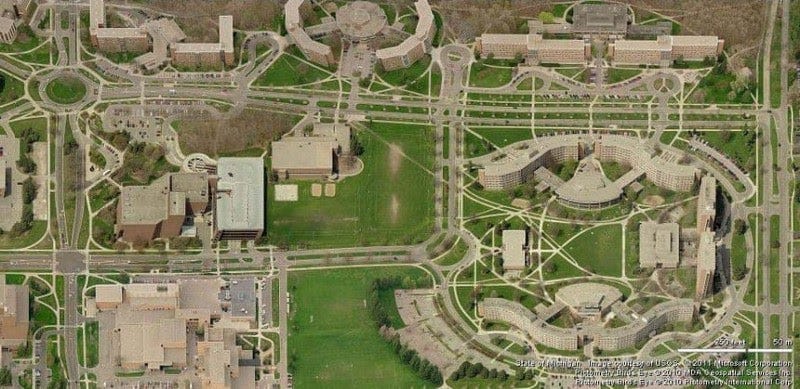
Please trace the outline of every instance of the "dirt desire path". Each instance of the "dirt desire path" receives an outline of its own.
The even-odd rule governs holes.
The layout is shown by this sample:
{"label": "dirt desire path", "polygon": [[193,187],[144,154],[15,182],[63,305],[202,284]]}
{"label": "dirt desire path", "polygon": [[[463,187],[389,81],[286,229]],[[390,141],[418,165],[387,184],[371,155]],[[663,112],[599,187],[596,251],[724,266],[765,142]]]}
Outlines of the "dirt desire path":
{"label": "dirt desire path", "polygon": [[400,167],[402,160],[403,156],[403,152],[401,147],[393,143],[389,143],[389,156],[388,154],[391,177],[395,178]]}
{"label": "dirt desire path", "polygon": [[[402,160],[404,154],[401,147],[393,143],[389,143],[389,152],[388,156],[389,160],[390,175],[390,179],[393,180],[397,177]],[[398,219],[400,204],[396,194],[392,192],[390,206],[390,220],[392,224],[396,223]]]}
{"label": "dirt desire path", "polygon": [[399,211],[400,204],[397,198],[396,194],[392,194],[391,199],[391,203],[390,210],[391,208],[390,216],[390,220],[393,224],[397,222]]}

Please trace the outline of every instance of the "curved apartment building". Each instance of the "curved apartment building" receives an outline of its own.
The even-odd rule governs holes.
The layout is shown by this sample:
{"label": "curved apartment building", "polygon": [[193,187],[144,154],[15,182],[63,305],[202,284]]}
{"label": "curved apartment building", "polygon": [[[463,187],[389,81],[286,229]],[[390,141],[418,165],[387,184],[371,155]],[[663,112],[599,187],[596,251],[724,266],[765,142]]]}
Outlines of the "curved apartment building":
{"label": "curved apartment building", "polygon": [[311,13],[311,6],[308,0],[289,0],[284,4],[285,18],[285,26],[289,36],[294,43],[298,48],[306,57],[310,61],[326,67],[334,64],[335,60],[330,46],[323,44],[312,39],[304,29],[301,11],[304,7]]}
{"label": "curved apartment building", "polygon": [[[541,181],[550,181],[550,187],[566,205],[582,208],[596,208],[612,204],[618,200],[622,193],[622,189],[643,175],[657,186],[673,191],[691,191],[699,174],[697,167],[679,164],[680,156],[669,150],[657,154],[655,149],[635,137],[611,134],[592,135],[584,134],[569,134],[539,137],[535,139],[518,142],[490,154],[472,159],[473,163],[479,166],[478,181],[486,190],[503,190],[513,188],[525,182],[537,173],[542,175]],[[572,179],[565,183],[553,174],[538,169],[552,167],[569,159],[583,160],[587,155],[600,162],[612,161],[631,166],[632,170],[613,182],[594,172],[583,172],[592,166],[584,166],[585,161],[581,161],[581,165]]]}
{"label": "curved apartment building", "polygon": [[415,33],[406,39],[398,45],[377,50],[375,54],[385,71],[389,71],[407,67],[419,60],[431,49],[432,40],[436,29],[432,10],[427,0],[417,0],[415,4],[418,20],[415,30]]}
{"label": "curved apartment building", "polygon": [[487,298],[478,303],[478,313],[486,320],[503,322],[511,325],[526,333],[530,340],[548,347],[565,350],[575,350],[590,342],[603,350],[613,351],[633,347],[640,342],[645,341],[668,324],[691,321],[694,313],[694,308],[691,300],[687,299],[674,300],[658,304],[640,317],[634,317],[631,322],[624,326],[615,328],[606,328],[595,325],[587,325],[571,328],[564,328],[553,326],[519,303],[500,298]]}

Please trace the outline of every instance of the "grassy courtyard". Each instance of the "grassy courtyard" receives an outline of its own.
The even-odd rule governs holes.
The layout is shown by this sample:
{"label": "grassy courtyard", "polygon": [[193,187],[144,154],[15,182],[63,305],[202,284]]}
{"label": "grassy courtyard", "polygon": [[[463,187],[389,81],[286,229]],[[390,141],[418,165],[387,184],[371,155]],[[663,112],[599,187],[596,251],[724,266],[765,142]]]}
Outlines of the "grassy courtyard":
{"label": "grassy courtyard", "polygon": [[404,365],[388,343],[382,339],[369,316],[365,303],[371,282],[376,278],[398,275],[402,277],[408,276],[415,280],[425,277],[425,272],[415,268],[383,267],[292,272],[289,276],[292,310],[288,342],[290,352],[289,365],[294,375],[295,386],[299,388],[313,387],[336,388],[383,388],[387,387],[408,388],[422,388],[427,383],[419,378],[408,365]]}
{"label": "grassy courtyard", "polygon": [[46,87],[46,91],[47,95],[53,102],[61,104],[71,104],[79,101],[86,95],[86,86],[78,77],[64,76],[53,79]]}
{"label": "grassy courtyard", "polygon": [[324,79],[328,77],[328,73],[318,68],[303,62],[296,58],[285,53],[273,63],[260,77],[255,80],[254,85],[259,86],[288,86],[305,84],[310,83]]}
{"label": "grassy courtyard", "polygon": [[16,100],[24,95],[24,84],[17,79],[5,73],[0,72],[0,104],[4,104]]}
{"label": "grassy courtyard", "polygon": [[618,224],[611,224],[595,227],[585,231],[569,243],[565,248],[568,253],[582,266],[586,269],[601,275],[612,276],[620,276],[622,269],[622,227]]}
{"label": "grassy courtyard", "polygon": [[503,147],[520,141],[532,139],[532,133],[529,128],[521,127],[495,128],[491,127],[473,127],[472,129],[497,147]]}
{"label": "grassy courtyard", "polygon": [[642,69],[628,68],[608,68],[606,76],[606,84],[612,84],[620,82],[634,77],[642,73]]}
{"label": "grassy courtyard", "polygon": [[295,181],[299,186],[299,202],[275,202],[273,188],[268,189],[268,238],[271,243],[286,247],[341,247],[406,244],[421,242],[431,234],[433,223],[433,177],[422,168],[433,170],[433,136],[431,127],[399,124],[375,123],[369,132],[360,131],[358,137],[364,148],[364,152],[360,157],[365,167],[361,173],[337,183],[335,197],[310,197],[311,181]]}
{"label": "grassy courtyard", "polygon": [[481,62],[479,62],[472,65],[470,69],[469,84],[470,86],[481,87],[499,87],[508,84],[512,78],[513,67],[508,67],[491,65],[487,65]]}

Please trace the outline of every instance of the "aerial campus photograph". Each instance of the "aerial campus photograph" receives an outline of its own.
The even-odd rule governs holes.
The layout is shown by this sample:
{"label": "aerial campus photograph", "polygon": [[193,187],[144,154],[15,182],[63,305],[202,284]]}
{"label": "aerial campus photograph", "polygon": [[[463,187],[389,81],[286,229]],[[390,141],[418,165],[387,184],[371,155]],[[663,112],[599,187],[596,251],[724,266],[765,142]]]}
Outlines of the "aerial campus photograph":
{"label": "aerial campus photograph", "polygon": [[0,0],[0,388],[793,388],[800,377],[796,347],[800,333],[800,210],[800,118],[800,0]]}

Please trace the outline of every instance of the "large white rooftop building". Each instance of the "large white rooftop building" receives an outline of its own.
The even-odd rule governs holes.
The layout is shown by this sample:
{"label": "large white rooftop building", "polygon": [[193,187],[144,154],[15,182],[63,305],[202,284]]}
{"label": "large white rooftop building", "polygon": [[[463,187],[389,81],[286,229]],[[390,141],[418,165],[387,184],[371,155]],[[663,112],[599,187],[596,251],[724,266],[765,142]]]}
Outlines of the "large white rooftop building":
{"label": "large white rooftop building", "polygon": [[264,166],[262,158],[220,158],[217,167],[218,180],[216,188],[216,204],[215,209],[216,235],[217,239],[224,240],[236,239],[240,240],[259,239],[264,230],[265,220],[264,214],[265,188]]}

